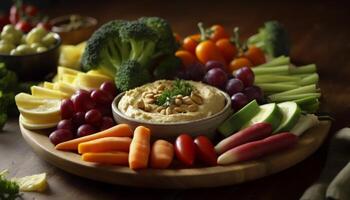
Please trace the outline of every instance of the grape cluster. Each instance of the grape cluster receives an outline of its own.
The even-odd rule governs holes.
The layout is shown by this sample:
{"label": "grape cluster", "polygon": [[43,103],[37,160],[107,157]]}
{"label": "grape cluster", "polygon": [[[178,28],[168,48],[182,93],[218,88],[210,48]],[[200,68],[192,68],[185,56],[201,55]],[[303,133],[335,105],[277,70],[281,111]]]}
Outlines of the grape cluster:
{"label": "grape cluster", "polygon": [[61,107],[60,107],[62,119],[58,124],[56,130],[51,133],[49,137],[51,142],[55,145],[62,142],[70,140],[74,138],[89,135],[112,127],[115,123],[112,117],[111,104],[114,98],[117,94],[117,90],[114,84],[110,82],[104,82],[99,89],[88,91],[80,89],[76,91],[75,95],[72,95],[70,99],[64,99],[61,103]]}

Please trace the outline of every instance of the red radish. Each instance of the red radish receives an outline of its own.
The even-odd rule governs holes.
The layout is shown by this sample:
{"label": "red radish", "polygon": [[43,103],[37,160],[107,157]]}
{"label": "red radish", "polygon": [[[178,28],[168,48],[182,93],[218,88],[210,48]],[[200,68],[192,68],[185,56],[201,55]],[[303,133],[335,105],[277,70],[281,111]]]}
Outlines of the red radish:
{"label": "red radish", "polygon": [[216,151],[219,155],[237,146],[250,142],[263,139],[271,135],[272,131],[272,127],[270,123],[262,122],[261,123],[257,123],[250,126],[226,138],[220,142],[214,147]]}
{"label": "red radish", "polygon": [[262,157],[263,156],[289,148],[297,144],[298,137],[293,134],[288,132],[283,132],[285,133],[280,133],[269,137],[262,140],[252,142],[241,145],[230,150],[218,157],[217,163],[221,165],[225,165],[230,164],[237,162],[250,160]]}
{"label": "red radish", "polygon": [[211,141],[205,136],[198,136],[194,141],[196,148],[196,153],[198,156],[199,160],[206,164],[206,165],[213,166],[217,165],[217,155],[214,149],[214,147]]}

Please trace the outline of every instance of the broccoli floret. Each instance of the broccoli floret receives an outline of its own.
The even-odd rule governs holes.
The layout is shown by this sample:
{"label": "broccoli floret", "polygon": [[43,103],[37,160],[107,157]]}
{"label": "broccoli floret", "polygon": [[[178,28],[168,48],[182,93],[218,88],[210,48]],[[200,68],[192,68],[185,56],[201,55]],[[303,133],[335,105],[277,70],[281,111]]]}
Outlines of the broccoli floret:
{"label": "broccoli floret", "polygon": [[5,75],[1,77],[0,78],[0,90],[3,91],[13,91],[17,89],[17,85],[18,81],[17,74],[16,76],[15,72],[9,70],[5,70],[7,71],[3,73]]}
{"label": "broccoli floret", "polygon": [[175,76],[182,63],[180,59],[174,55],[169,55],[162,59],[158,65],[155,68],[153,72],[153,75],[156,80],[161,79],[173,79]]}
{"label": "broccoli floret", "polygon": [[120,38],[119,29],[127,23],[127,21],[115,20],[105,24],[98,29],[91,37],[87,42],[85,50],[83,54],[82,59],[83,70],[86,71],[93,69],[99,69],[108,74],[114,74],[119,66],[122,62],[121,52],[130,51],[127,49],[123,49],[118,45],[121,44]]}
{"label": "broccoli floret", "polygon": [[121,41],[125,43],[130,43],[131,45],[130,60],[135,60],[141,64],[143,66],[148,65],[152,57],[155,52],[155,48],[156,42],[158,38],[154,31],[153,31],[149,28],[143,23],[137,21],[133,21],[128,23],[121,27],[120,31]]}
{"label": "broccoli floret", "polygon": [[152,79],[148,69],[143,66],[138,62],[134,60],[127,60],[129,61],[124,61],[121,65],[120,69],[116,72],[115,81],[115,83],[118,89],[122,91],[126,91],[128,90],[144,84],[151,81]]}
{"label": "broccoli floret", "polygon": [[159,38],[159,39],[156,45],[156,50],[158,55],[167,55],[174,54],[177,48],[175,39],[173,35],[173,32],[170,25],[167,20],[157,17],[143,17],[138,20],[144,23],[156,33]]}
{"label": "broccoli floret", "polygon": [[283,55],[289,56],[290,46],[290,44],[289,37],[286,30],[284,28],[278,21],[267,21],[269,22],[265,22],[264,27],[260,28],[257,34],[256,34],[252,36],[248,39],[248,45],[254,45],[263,49],[266,53],[272,57],[277,57]]}

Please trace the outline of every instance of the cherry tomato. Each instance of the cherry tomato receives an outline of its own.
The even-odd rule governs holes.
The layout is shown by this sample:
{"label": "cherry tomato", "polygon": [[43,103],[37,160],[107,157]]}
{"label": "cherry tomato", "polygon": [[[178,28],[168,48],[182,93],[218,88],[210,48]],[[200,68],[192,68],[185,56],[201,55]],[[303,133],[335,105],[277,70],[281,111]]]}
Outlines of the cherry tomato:
{"label": "cherry tomato", "polygon": [[196,62],[196,60],[195,56],[188,51],[184,50],[178,50],[175,54],[176,57],[180,58],[183,64],[186,68],[190,66]]}
{"label": "cherry tomato", "polygon": [[211,141],[205,136],[198,136],[194,141],[196,148],[196,154],[200,160],[201,161],[207,165],[212,166],[218,165],[217,164],[217,155],[215,151],[214,147]]}
{"label": "cherry tomato", "polygon": [[210,39],[215,42],[219,40],[220,39],[225,38],[229,38],[229,34],[226,32],[225,28],[221,25],[214,25],[212,26],[211,26],[210,30],[211,34],[210,35]]}
{"label": "cherry tomato", "polygon": [[38,8],[36,6],[30,5],[28,5],[24,7],[24,10],[25,14],[31,17],[32,17],[36,16],[39,12]]}
{"label": "cherry tomato", "polygon": [[196,55],[199,61],[204,64],[212,60],[218,61],[225,65],[226,65],[226,62],[223,56],[218,48],[213,41],[209,40],[207,40],[198,44],[198,45],[196,48]]}
{"label": "cherry tomato", "polygon": [[260,48],[253,46],[252,46],[248,48],[248,49],[244,54],[244,56],[250,60],[254,66],[256,66],[262,64],[266,62],[265,54],[264,53]]}
{"label": "cherry tomato", "polygon": [[238,52],[238,51],[235,45],[231,43],[229,39],[225,38],[221,38],[223,39],[220,39],[215,43],[218,48],[223,56],[227,62],[231,61],[236,55]]}
{"label": "cherry tomato", "polygon": [[187,134],[180,134],[182,135],[178,136],[175,142],[175,152],[176,156],[181,162],[187,166],[191,166],[194,164],[195,156],[195,146],[192,138]]}
{"label": "cherry tomato", "polygon": [[189,36],[190,38],[198,42],[201,40],[201,34],[197,33],[198,34],[193,34]]}
{"label": "cherry tomato", "polygon": [[195,50],[199,42],[188,36],[189,37],[186,37],[183,41],[182,49],[183,47],[183,49],[188,51],[192,53],[193,54],[195,54]]}
{"label": "cherry tomato", "polygon": [[51,23],[47,21],[44,21],[40,22],[35,26],[40,27],[41,27],[48,31],[50,31],[52,27]]}
{"label": "cherry tomato", "polygon": [[17,22],[15,27],[17,28],[15,29],[18,29],[25,33],[27,33],[33,28],[31,24],[27,21],[22,20],[18,22]]}
{"label": "cherry tomato", "polygon": [[253,65],[250,60],[244,57],[239,57],[241,58],[236,58],[230,62],[229,67],[229,72],[231,72],[231,73],[236,70],[243,67],[252,67]]}

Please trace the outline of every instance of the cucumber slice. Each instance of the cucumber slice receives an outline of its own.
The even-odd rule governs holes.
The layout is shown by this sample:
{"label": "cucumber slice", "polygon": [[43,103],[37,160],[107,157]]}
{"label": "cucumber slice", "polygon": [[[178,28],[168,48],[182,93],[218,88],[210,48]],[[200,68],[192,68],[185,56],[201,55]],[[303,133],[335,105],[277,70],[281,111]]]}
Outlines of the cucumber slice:
{"label": "cucumber slice", "polygon": [[295,102],[289,101],[290,102],[285,102],[277,104],[278,108],[279,107],[282,114],[282,118],[280,124],[273,132],[273,133],[277,133],[291,130],[297,122],[301,115],[301,111],[299,107]]}
{"label": "cucumber slice", "polygon": [[253,100],[231,116],[227,119],[219,126],[218,131],[223,135],[226,137],[230,136],[232,134],[236,131],[237,131],[246,123],[258,113],[260,109],[258,103],[254,100]]}
{"label": "cucumber slice", "polygon": [[272,130],[274,130],[279,126],[282,116],[282,115],[279,108],[276,103],[268,103],[270,104],[261,105],[260,107],[260,111],[249,121],[241,128],[245,128],[250,126],[256,123],[265,122],[270,123],[272,126]]}

